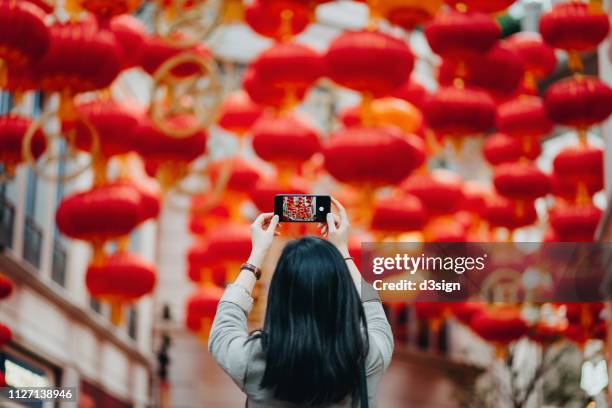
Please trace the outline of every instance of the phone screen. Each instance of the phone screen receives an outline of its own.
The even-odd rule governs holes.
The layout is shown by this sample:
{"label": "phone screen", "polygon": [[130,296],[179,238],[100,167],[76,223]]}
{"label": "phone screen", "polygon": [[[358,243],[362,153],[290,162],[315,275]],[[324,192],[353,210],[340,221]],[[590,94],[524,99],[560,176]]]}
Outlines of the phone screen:
{"label": "phone screen", "polygon": [[330,210],[331,201],[329,196],[313,195],[277,195],[275,198],[275,214],[279,216],[281,222],[325,222],[327,214]]}

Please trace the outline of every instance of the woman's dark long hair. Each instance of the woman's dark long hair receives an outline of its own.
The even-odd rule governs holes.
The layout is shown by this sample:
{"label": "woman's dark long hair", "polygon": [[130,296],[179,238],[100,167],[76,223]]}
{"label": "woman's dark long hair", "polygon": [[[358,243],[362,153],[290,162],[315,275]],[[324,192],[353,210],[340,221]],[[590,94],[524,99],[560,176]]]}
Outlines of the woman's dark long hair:
{"label": "woman's dark long hair", "polygon": [[266,358],[266,366],[261,386],[273,390],[275,399],[314,406],[323,406],[341,401],[349,395],[356,396],[359,390],[359,373],[369,347],[366,323],[363,307],[345,261],[334,245],[325,240],[314,237],[305,237],[288,244],[284,249],[275,270],[269,290],[267,308],[261,339]]}

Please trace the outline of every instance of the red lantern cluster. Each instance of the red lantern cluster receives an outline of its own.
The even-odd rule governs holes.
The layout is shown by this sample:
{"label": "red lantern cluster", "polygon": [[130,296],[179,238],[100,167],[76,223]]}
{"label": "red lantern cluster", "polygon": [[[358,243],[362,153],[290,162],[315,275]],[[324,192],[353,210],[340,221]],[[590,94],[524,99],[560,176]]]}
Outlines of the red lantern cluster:
{"label": "red lantern cluster", "polygon": [[[32,122],[29,118],[15,114],[9,114],[0,116],[0,161],[9,175],[14,175],[17,166],[24,161],[22,145],[23,145],[26,133]],[[29,147],[30,152],[33,158],[38,158],[44,153],[47,147],[47,142],[45,136],[39,128],[33,135]]]}

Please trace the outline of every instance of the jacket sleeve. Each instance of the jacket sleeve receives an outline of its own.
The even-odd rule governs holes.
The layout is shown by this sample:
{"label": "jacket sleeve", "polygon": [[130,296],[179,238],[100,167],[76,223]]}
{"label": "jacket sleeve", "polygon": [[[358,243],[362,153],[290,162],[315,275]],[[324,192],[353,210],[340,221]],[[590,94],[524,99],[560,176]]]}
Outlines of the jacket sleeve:
{"label": "jacket sleeve", "polygon": [[362,282],[361,295],[368,329],[368,333],[370,348],[365,364],[366,376],[380,370],[384,371],[390,363],[394,347],[394,342],[391,327],[388,321],[377,292],[369,285],[369,284]]}
{"label": "jacket sleeve", "polygon": [[249,293],[240,285],[232,284],[227,286],[218,306],[209,337],[208,348],[215,360],[243,391],[251,343],[246,343],[249,336],[247,324],[247,316],[253,306],[253,300]]}

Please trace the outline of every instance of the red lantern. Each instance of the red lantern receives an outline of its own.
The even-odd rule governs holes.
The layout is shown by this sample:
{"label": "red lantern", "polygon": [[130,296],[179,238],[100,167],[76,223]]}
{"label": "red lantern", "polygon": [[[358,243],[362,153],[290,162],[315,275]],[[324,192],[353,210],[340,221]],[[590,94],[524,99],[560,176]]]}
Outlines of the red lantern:
{"label": "red lantern", "polygon": [[13,282],[8,278],[4,275],[0,274],[0,299],[4,299],[9,297],[11,294],[13,290]]}
{"label": "red lantern", "polygon": [[161,207],[161,191],[157,182],[149,178],[144,177],[139,179],[123,178],[118,181],[118,184],[123,183],[136,189],[140,195],[141,201],[141,222],[156,218],[159,215]]}
{"label": "red lantern", "polygon": [[544,345],[549,345],[554,343],[562,338],[564,333],[566,329],[566,326],[561,324],[550,324],[543,322],[538,322],[529,328],[529,338],[537,343]]}
{"label": "red lantern", "polygon": [[483,147],[483,154],[486,160],[491,164],[495,166],[504,163],[515,162],[524,157],[530,160],[536,159],[541,153],[541,147],[539,143],[523,143],[519,140],[502,133],[496,133],[487,137]]}
{"label": "red lantern", "polygon": [[208,173],[213,183],[219,183],[223,173],[227,171],[229,174],[225,187],[227,191],[238,193],[247,193],[251,191],[257,181],[261,178],[262,174],[258,166],[254,163],[240,157],[232,157],[230,158],[216,161],[211,163],[208,167]]}
{"label": "red lantern", "polygon": [[62,233],[72,238],[100,244],[107,240],[114,239],[128,234],[142,221],[141,194],[133,187],[120,182],[99,186],[87,191],[75,193],[65,198],[60,204],[56,213],[56,222],[59,229]]}
{"label": "red lantern", "polygon": [[[194,46],[187,48],[183,48],[177,45],[170,44],[165,40],[158,36],[148,36],[145,40],[141,48],[141,52],[139,58],[139,65],[148,73],[152,75],[167,61],[183,53],[190,53],[197,57],[205,59],[209,59],[211,55],[210,51],[207,47],[200,43]],[[177,78],[187,78],[201,73],[201,66],[194,62],[186,61],[173,67],[170,73]]]}
{"label": "red lantern", "polygon": [[427,220],[426,210],[420,200],[416,196],[403,195],[398,197],[390,197],[382,199],[378,199],[375,204],[372,220],[370,226],[372,230],[394,234],[398,234],[422,229]]}
{"label": "red lantern", "polygon": [[591,203],[579,204],[573,204],[557,203],[549,212],[550,223],[555,233],[560,241],[571,242],[590,242],[594,240],[596,230],[602,215],[602,211]]}
{"label": "red lantern", "polygon": [[386,34],[376,31],[358,31],[354,32],[345,32],[332,41],[325,56],[328,77],[340,85],[356,91],[366,93],[378,97],[388,95],[409,80],[414,64],[414,57],[411,51],[404,41]]}
{"label": "red lantern", "polygon": [[189,329],[205,336],[210,330],[217,308],[219,302],[223,294],[223,289],[215,287],[207,287],[199,289],[187,299],[186,306],[186,324]]}
{"label": "red lantern", "polygon": [[540,19],[540,31],[544,40],[551,46],[568,51],[585,51],[594,48],[607,37],[610,27],[609,17],[603,11],[599,12],[594,12],[592,7],[581,1],[570,1],[570,2],[555,4],[551,10],[543,14]]}
{"label": "red lantern", "polygon": [[309,186],[304,182],[298,179],[294,179],[289,181],[288,185],[284,186],[276,179],[267,179],[261,178],[254,186],[250,193],[251,199],[259,211],[264,212],[274,212],[274,196],[280,194],[308,194],[309,190]]}
{"label": "red lantern", "polygon": [[484,311],[474,316],[470,323],[471,328],[481,337],[487,341],[492,343],[498,347],[505,347],[510,343],[519,339],[528,333],[528,327],[516,308],[511,306],[505,307],[500,306],[488,311]]}
{"label": "red lantern", "polygon": [[421,84],[417,81],[411,78],[398,88],[392,92],[391,96],[397,98],[404,100],[421,109],[428,94],[427,89]]}
{"label": "red lantern", "polygon": [[446,170],[435,170],[429,173],[417,174],[410,177],[402,183],[401,187],[403,191],[419,198],[429,215],[439,215],[450,214],[458,210],[462,206],[464,197],[463,192],[463,180],[456,174]]}
{"label": "red lantern", "polygon": [[[14,174],[17,165],[21,163],[24,159],[22,155],[22,146],[24,137],[31,123],[31,119],[14,114],[0,115],[0,162],[5,167],[5,171],[10,175]],[[39,128],[33,135],[30,145],[30,151],[33,157],[37,158],[41,156],[47,148],[47,144],[45,136]]]}
{"label": "red lantern", "polygon": [[[160,177],[170,176],[172,180],[162,180],[162,189],[167,189],[169,181],[173,181],[184,176],[189,163],[206,151],[207,135],[204,131],[198,131],[192,135],[181,138],[170,137],[158,129],[147,119],[143,119],[134,133],[135,145],[135,150],[144,158],[149,175],[156,175]],[[174,128],[190,127],[195,118],[189,116],[174,117],[169,121]],[[160,169],[164,173],[168,170],[168,174],[159,174]]]}
{"label": "red lantern", "polygon": [[514,163],[504,163],[494,168],[493,182],[498,193],[508,198],[523,201],[532,201],[549,193],[551,188],[551,184],[550,177],[539,169],[533,163],[527,162],[518,162]]}
{"label": "red lantern", "polygon": [[131,303],[152,292],[156,282],[155,266],[136,254],[120,251],[109,256],[100,264],[93,264],[88,267],[85,278],[87,288],[93,297],[111,303],[111,321],[115,324],[120,323],[123,305]]}
{"label": "red lantern", "polygon": [[[77,105],[77,111],[93,126],[97,133],[99,140],[102,156],[108,158],[115,155],[119,155],[127,153],[133,150],[135,145],[134,133],[139,121],[138,113],[108,98],[99,98],[83,103]],[[67,122],[64,123],[64,128],[68,128],[72,126],[76,126],[76,137],[75,141],[76,147],[87,152],[91,150],[92,136],[89,130],[81,121],[73,123]]]}
{"label": "red lantern", "polygon": [[79,7],[92,13],[101,19],[106,19],[123,14],[130,14],[138,9],[143,1],[144,0],[70,0],[69,4],[71,3],[78,9]]}
{"label": "red lantern", "polygon": [[23,1],[16,1],[2,0],[0,3],[0,61],[12,67],[18,67],[30,64],[42,57],[49,47],[49,31],[44,21],[45,15],[42,9],[31,3]]}
{"label": "red lantern", "polygon": [[122,69],[127,69],[139,65],[139,59],[141,51],[147,35],[147,28],[141,20],[131,15],[121,15],[113,18],[110,22],[109,27],[110,32],[114,35],[119,46]]}
{"label": "red lantern", "polygon": [[295,113],[289,113],[282,116],[270,115],[264,116],[255,123],[252,132],[253,137],[252,142],[255,153],[262,159],[281,167],[288,167],[293,169],[310,158],[321,149],[318,130],[310,122],[309,118]]}
{"label": "red lantern", "polygon": [[239,265],[247,259],[251,251],[251,237],[249,225],[229,222],[220,225],[216,228],[210,230],[203,238],[202,244],[205,251],[200,254],[204,257],[190,259],[203,266],[208,266],[209,268],[220,267],[225,267],[228,271],[228,279],[233,281],[239,272]]}
{"label": "red lantern", "polygon": [[118,75],[121,67],[120,55],[121,51],[113,34],[106,30],[100,30],[92,18],[74,23],[70,22],[65,24],[56,23],[50,27],[50,45],[47,52],[34,66],[34,72],[44,90],[51,92],[64,92],[77,93],[95,90],[109,86]]}
{"label": "red lantern", "polygon": [[423,141],[415,135],[405,135],[395,128],[354,127],[340,130],[332,135],[323,148],[323,153],[325,160],[325,169],[340,182],[357,184],[363,183],[375,186],[395,184],[399,182],[407,176],[415,169],[423,164],[425,157],[425,149]]}
{"label": "red lantern", "polygon": [[578,146],[570,146],[565,148],[557,154],[553,161],[553,172],[558,182],[557,186],[563,191],[569,190],[573,199],[586,197],[577,197],[577,193],[582,189],[581,194],[586,194],[591,195],[598,191],[602,190],[604,186],[604,153],[602,148],[597,147],[590,145],[580,145]]}
{"label": "red lantern", "polygon": [[533,202],[526,202],[521,204],[521,211],[517,211],[517,203],[498,195],[492,195],[486,199],[487,207],[484,217],[492,228],[505,228],[511,231],[533,224],[537,221],[537,213]]}
{"label": "red lantern", "polygon": [[[504,41],[500,41],[487,52],[487,53],[470,58],[465,65],[466,74],[464,78],[467,85],[479,88],[483,88],[495,98],[499,100],[503,100],[513,96],[517,93],[524,77],[525,71],[525,67],[522,60],[519,55],[512,50]],[[453,77],[462,75],[456,74],[458,68],[455,68]]]}
{"label": "red lantern", "polygon": [[443,0],[432,0],[424,2],[420,0],[385,0],[377,2],[380,14],[384,16],[390,23],[398,26],[408,31],[412,31],[416,27],[432,19],[440,9],[443,4]]}
{"label": "red lantern", "polygon": [[213,227],[221,222],[229,221],[230,215],[230,211],[227,206],[220,204],[215,205],[210,203],[211,197],[207,194],[204,195],[194,196],[191,203],[191,217],[189,223],[189,229],[192,234],[200,236],[206,233]]}
{"label": "red lantern", "polygon": [[443,87],[427,98],[423,107],[423,111],[427,124],[436,132],[446,136],[459,137],[483,133],[492,127],[494,123],[496,107],[494,101],[486,92],[473,89],[464,89],[453,87]]}
{"label": "red lantern", "polygon": [[494,18],[484,13],[450,11],[436,15],[435,19],[425,26],[424,32],[431,49],[443,58],[456,62],[464,62],[474,57],[484,54],[492,48],[500,37],[500,28]]}
{"label": "red lantern", "polygon": [[307,4],[303,4],[295,1],[268,1],[256,0],[246,6],[244,18],[246,23],[256,32],[261,35],[278,41],[285,40],[300,33],[306,29],[311,20],[312,13]]}
{"label": "red lantern", "polygon": [[258,104],[277,108],[288,107],[300,101],[305,97],[307,90],[305,87],[289,89],[276,88],[270,82],[264,82],[258,72],[252,66],[248,66],[243,77],[243,87],[253,101]]}
{"label": "red lantern", "polygon": [[477,11],[485,13],[496,13],[505,10],[511,6],[516,0],[444,0],[449,6],[456,7],[459,9],[463,7],[470,11]]}
{"label": "red lantern", "polygon": [[535,96],[521,96],[513,100],[500,105],[497,111],[496,126],[499,131],[527,142],[540,137],[546,135],[552,131],[554,125],[547,115],[542,99]]}
{"label": "red lantern", "polygon": [[297,43],[277,43],[261,53],[251,64],[257,75],[260,80],[274,88],[286,89],[289,94],[293,94],[299,89],[307,89],[322,76],[324,70],[322,58],[316,51],[308,46]]}
{"label": "red lantern", "polygon": [[553,73],[557,64],[557,59],[553,48],[546,44],[539,33],[531,32],[521,32],[512,35],[505,40],[508,47],[520,56],[528,74],[532,78],[527,78],[527,85],[533,89],[536,87],[535,80],[543,79]]}
{"label": "red lantern", "polygon": [[588,76],[579,76],[564,79],[555,83],[548,88],[544,100],[547,113],[550,118],[557,123],[581,129],[589,127],[606,120],[612,112],[612,88],[597,78]]}
{"label": "red lantern", "polygon": [[261,116],[263,112],[263,108],[252,101],[248,94],[244,91],[240,90],[228,95],[221,107],[218,122],[219,126],[226,130],[231,132],[239,136],[243,136],[250,130],[253,125]]}
{"label": "red lantern", "polygon": [[0,347],[2,347],[9,343],[12,340],[13,336],[11,329],[5,325],[1,323],[0,324]]}
{"label": "red lantern", "polygon": [[482,302],[470,301],[465,301],[463,302],[459,302],[453,303],[451,309],[454,316],[461,322],[467,325],[469,325],[472,319],[475,315],[479,314],[484,311],[486,305]]}
{"label": "red lantern", "polygon": [[463,184],[463,190],[462,210],[478,215],[479,217],[483,215],[486,210],[486,200],[488,196],[492,194],[492,192],[490,188],[478,182],[472,181],[468,181]]}

